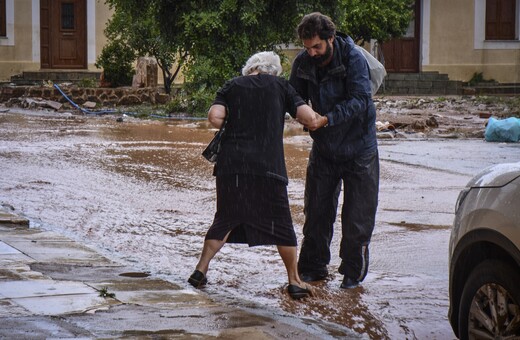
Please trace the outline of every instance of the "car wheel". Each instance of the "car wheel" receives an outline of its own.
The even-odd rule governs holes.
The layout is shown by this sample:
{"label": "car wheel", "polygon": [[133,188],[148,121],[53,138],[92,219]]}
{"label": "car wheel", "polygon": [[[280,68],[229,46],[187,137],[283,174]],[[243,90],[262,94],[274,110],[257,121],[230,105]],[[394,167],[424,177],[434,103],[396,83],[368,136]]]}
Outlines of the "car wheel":
{"label": "car wheel", "polygon": [[460,339],[476,339],[517,338],[520,334],[520,274],[517,269],[505,263],[495,260],[487,260],[478,265],[472,272],[465,284],[462,295],[459,311],[459,331]]}

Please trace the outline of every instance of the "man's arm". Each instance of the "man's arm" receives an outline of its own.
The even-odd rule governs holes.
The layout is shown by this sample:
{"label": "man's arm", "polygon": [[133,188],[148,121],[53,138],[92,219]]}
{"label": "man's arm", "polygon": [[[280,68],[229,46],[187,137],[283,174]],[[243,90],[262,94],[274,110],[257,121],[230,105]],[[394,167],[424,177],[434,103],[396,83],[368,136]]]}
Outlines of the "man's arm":
{"label": "man's arm", "polygon": [[226,116],[226,107],[223,105],[219,104],[215,104],[210,107],[210,108],[208,112],[208,119],[212,126],[217,127],[215,128],[220,128],[222,125]]}

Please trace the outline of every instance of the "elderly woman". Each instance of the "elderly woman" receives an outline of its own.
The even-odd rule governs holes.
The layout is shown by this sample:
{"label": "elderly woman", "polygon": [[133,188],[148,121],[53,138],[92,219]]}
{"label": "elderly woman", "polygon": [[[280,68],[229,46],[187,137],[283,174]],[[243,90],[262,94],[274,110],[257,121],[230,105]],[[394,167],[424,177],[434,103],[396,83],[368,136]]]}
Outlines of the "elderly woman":
{"label": "elderly woman", "polygon": [[278,77],[282,71],[279,56],[272,52],[261,52],[251,56],[242,70],[243,76],[228,81],[217,93],[216,97],[208,113],[208,119],[213,126],[220,128],[226,115],[226,107],[229,115],[220,155],[213,171],[216,177],[217,209],[213,223],[207,232],[201,256],[195,270],[187,282],[197,288],[207,283],[206,274],[211,260],[225,243],[246,243],[250,246],[267,245],[276,245],[287,271],[289,284],[288,293],[292,298],[297,299],[312,295],[311,287],[300,280],[297,269],[297,243],[290,212],[287,191],[288,178],[286,170],[283,147],[283,131],[286,111],[305,126],[312,126],[316,120],[316,113],[306,104],[285,79]]}

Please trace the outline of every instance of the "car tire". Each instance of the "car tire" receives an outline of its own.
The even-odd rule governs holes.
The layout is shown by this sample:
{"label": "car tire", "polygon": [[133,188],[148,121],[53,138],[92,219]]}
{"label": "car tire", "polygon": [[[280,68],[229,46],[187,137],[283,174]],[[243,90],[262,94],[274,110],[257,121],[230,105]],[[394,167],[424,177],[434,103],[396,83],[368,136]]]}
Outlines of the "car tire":
{"label": "car tire", "polygon": [[459,311],[459,336],[461,340],[469,339],[490,338],[513,336],[520,336],[520,274],[517,268],[497,260],[487,260],[475,267],[466,282],[462,293]]}

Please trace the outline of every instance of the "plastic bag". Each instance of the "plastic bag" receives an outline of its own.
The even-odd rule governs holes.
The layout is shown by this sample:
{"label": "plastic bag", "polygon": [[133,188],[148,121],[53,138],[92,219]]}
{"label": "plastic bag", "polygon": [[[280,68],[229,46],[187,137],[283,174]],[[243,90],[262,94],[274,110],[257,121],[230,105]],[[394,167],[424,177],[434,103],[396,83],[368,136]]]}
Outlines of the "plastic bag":
{"label": "plastic bag", "polygon": [[360,46],[356,44],[355,48],[361,51],[367,62],[369,66],[371,85],[372,95],[376,94],[383,81],[387,74],[386,70],[383,64],[382,64],[371,54],[366,50]]}
{"label": "plastic bag", "polygon": [[520,139],[520,119],[512,117],[506,119],[500,120],[491,117],[488,121],[485,132],[485,140],[489,142],[518,142]]}

